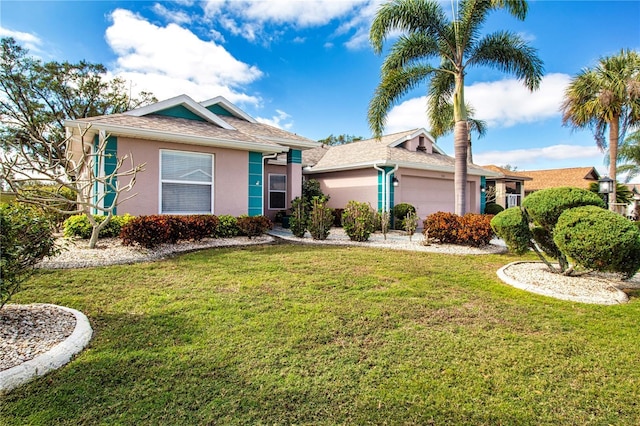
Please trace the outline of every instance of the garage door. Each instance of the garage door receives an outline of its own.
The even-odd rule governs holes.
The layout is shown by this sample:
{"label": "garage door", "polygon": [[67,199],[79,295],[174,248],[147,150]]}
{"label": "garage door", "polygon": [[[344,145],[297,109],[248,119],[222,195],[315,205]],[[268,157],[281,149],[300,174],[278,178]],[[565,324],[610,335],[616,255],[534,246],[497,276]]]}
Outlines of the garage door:
{"label": "garage door", "polygon": [[423,219],[428,215],[439,211],[454,212],[454,184],[453,180],[438,179],[403,175],[400,185],[401,189],[400,197],[396,197],[397,202],[406,202],[414,205],[420,218]]}

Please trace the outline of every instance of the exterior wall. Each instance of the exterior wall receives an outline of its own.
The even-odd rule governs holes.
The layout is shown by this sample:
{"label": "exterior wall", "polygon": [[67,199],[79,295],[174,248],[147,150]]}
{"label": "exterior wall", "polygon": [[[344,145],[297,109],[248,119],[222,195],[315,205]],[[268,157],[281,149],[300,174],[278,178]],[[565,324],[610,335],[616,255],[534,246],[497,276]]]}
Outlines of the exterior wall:
{"label": "exterior wall", "polygon": [[[160,149],[167,149],[181,151],[214,154],[214,215],[229,214],[235,216],[248,213],[248,153],[244,151],[182,144],[166,142],[142,140],[124,137],[118,137],[118,156],[129,155],[137,164],[146,163],[145,170],[137,175],[136,183],[132,191],[136,196],[121,203],[118,207],[118,214],[149,215],[159,213],[159,190],[160,184],[159,169]],[[122,194],[121,199],[125,198],[131,194]]]}
{"label": "exterior wall", "polygon": [[375,209],[378,204],[378,171],[372,167],[365,169],[308,175],[308,178],[318,180],[323,193],[330,196],[328,206],[332,208],[344,208],[350,200],[369,203]]}
{"label": "exterior wall", "polygon": [[[416,152],[419,145],[420,136],[416,136],[416,137],[410,140],[403,143],[402,145],[406,150]],[[433,148],[432,141],[428,137],[424,136],[423,144],[425,148],[425,152],[430,154],[433,153]]]}
{"label": "exterior wall", "polygon": [[[419,217],[423,220],[427,215],[440,211],[455,212],[454,187],[453,173],[437,172],[400,168],[393,175],[400,181],[397,187],[390,186],[391,194],[390,206],[405,202],[415,206]],[[378,208],[381,201],[379,172],[372,167],[365,169],[308,175],[308,177],[319,181],[323,192],[330,196],[329,206],[333,208],[344,208],[349,200],[354,200],[370,203],[374,210]],[[481,176],[468,176],[467,199],[468,212],[475,213],[480,213],[481,204],[480,189]]]}
{"label": "exterior wall", "polygon": [[[400,168],[395,174],[400,183],[394,192],[394,204],[409,203],[416,207],[417,214],[422,219],[431,214],[439,211],[450,212],[455,212],[454,185],[454,173],[428,171]],[[481,177],[469,175],[466,195],[467,211],[471,213],[480,213],[481,204],[480,189]]]}

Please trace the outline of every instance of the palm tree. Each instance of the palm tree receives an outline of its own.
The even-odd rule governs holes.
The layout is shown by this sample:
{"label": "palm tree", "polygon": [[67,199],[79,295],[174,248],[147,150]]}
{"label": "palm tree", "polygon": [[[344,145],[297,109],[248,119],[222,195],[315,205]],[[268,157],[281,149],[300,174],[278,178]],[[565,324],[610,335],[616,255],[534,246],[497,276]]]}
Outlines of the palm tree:
{"label": "palm tree", "polygon": [[[439,105],[437,110],[433,110],[429,109],[429,115],[431,124],[430,133],[436,139],[453,131],[455,123],[454,118],[453,104],[450,101],[445,104]],[[479,138],[483,137],[486,133],[487,127],[484,121],[472,118],[473,110],[468,104],[466,108],[468,115],[467,125],[468,129],[467,136],[468,143],[467,158],[467,163],[472,165],[473,161],[471,132],[476,132]]]}
{"label": "palm tree", "polygon": [[[467,161],[468,139],[468,115],[464,100],[464,78],[468,66],[490,66],[515,75],[531,90],[538,88],[543,72],[542,62],[535,51],[519,35],[505,31],[500,31],[481,37],[480,28],[492,10],[504,9],[516,18],[524,20],[527,10],[527,0],[488,0],[484,1],[464,0],[457,2],[458,10],[452,20],[448,19],[441,4],[435,0],[393,0],[382,5],[375,16],[370,32],[370,40],[375,52],[380,55],[387,37],[399,30],[404,33],[393,45],[381,68],[381,80],[369,105],[368,120],[375,137],[382,135],[387,114],[393,105],[411,90],[424,81],[430,82],[430,97],[452,100],[454,121],[455,191],[455,212],[460,215],[466,212]],[[441,63],[434,65],[430,62],[438,58]]]}
{"label": "palm tree", "polygon": [[[609,177],[616,182],[617,174],[618,146],[620,136],[624,135],[627,129],[640,121],[640,56],[637,52],[630,50],[622,50],[619,55],[601,58],[595,68],[591,69],[587,68],[574,77],[565,91],[564,100],[562,105],[563,123],[575,129],[590,128],[594,134],[597,146],[602,150],[607,149],[607,142],[605,136],[607,129],[609,134],[608,140],[609,156]],[[615,188],[612,199],[616,199]]]}
{"label": "palm tree", "polygon": [[640,175],[640,129],[627,137],[619,150],[618,162],[623,164],[617,166],[617,172],[626,174],[625,182],[628,182],[632,179]]}

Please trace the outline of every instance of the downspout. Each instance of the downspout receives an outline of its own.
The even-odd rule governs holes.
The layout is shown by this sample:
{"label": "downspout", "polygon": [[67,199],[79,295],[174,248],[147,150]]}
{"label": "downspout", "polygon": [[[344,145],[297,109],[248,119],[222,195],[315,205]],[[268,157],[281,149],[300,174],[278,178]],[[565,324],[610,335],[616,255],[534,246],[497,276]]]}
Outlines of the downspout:
{"label": "downspout", "polygon": [[385,169],[381,168],[376,164],[373,165],[373,168],[381,172],[382,172],[382,178],[383,182],[382,189],[382,211],[390,211],[390,187],[389,176],[394,173],[398,170],[399,166],[397,163],[394,168],[394,169],[388,172]]}
{"label": "downspout", "polygon": [[279,153],[273,153],[271,154],[263,154],[262,159],[263,163],[262,178],[263,187],[262,188],[261,207],[262,215],[265,215],[265,207],[264,209],[265,201],[264,203],[265,197],[265,190],[264,188],[267,183],[266,182],[266,161],[277,158],[278,154]]}

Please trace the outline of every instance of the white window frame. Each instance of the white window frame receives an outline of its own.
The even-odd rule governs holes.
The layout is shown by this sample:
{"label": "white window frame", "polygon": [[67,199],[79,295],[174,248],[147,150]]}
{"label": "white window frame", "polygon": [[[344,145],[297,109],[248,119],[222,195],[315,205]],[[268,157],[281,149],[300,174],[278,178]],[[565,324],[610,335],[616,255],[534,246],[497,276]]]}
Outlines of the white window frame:
{"label": "white window frame", "polygon": [[[287,175],[278,173],[269,173],[268,176],[268,210],[285,210],[287,205]],[[271,192],[278,193],[284,193],[284,207],[271,207]],[[284,177],[284,190],[271,190],[271,180],[272,176]]]}
{"label": "white window frame", "polygon": [[[214,214],[214,203],[215,187],[214,183],[215,179],[215,154],[211,153],[164,149],[159,149],[159,162],[158,179],[159,183],[158,190],[158,210],[160,214],[173,214],[178,215],[201,214],[206,214],[208,213],[190,211],[186,210],[177,212],[164,212],[162,208],[163,202],[163,183],[171,183],[191,185],[209,185],[211,188],[211,199],[210,212],[207,214]],[[172,179],[162,179],[163,164],[162,157],[164,152],[171,152],[199,156],[208,156],[211,160],[211,182],[204,182],[184,181]]]}

